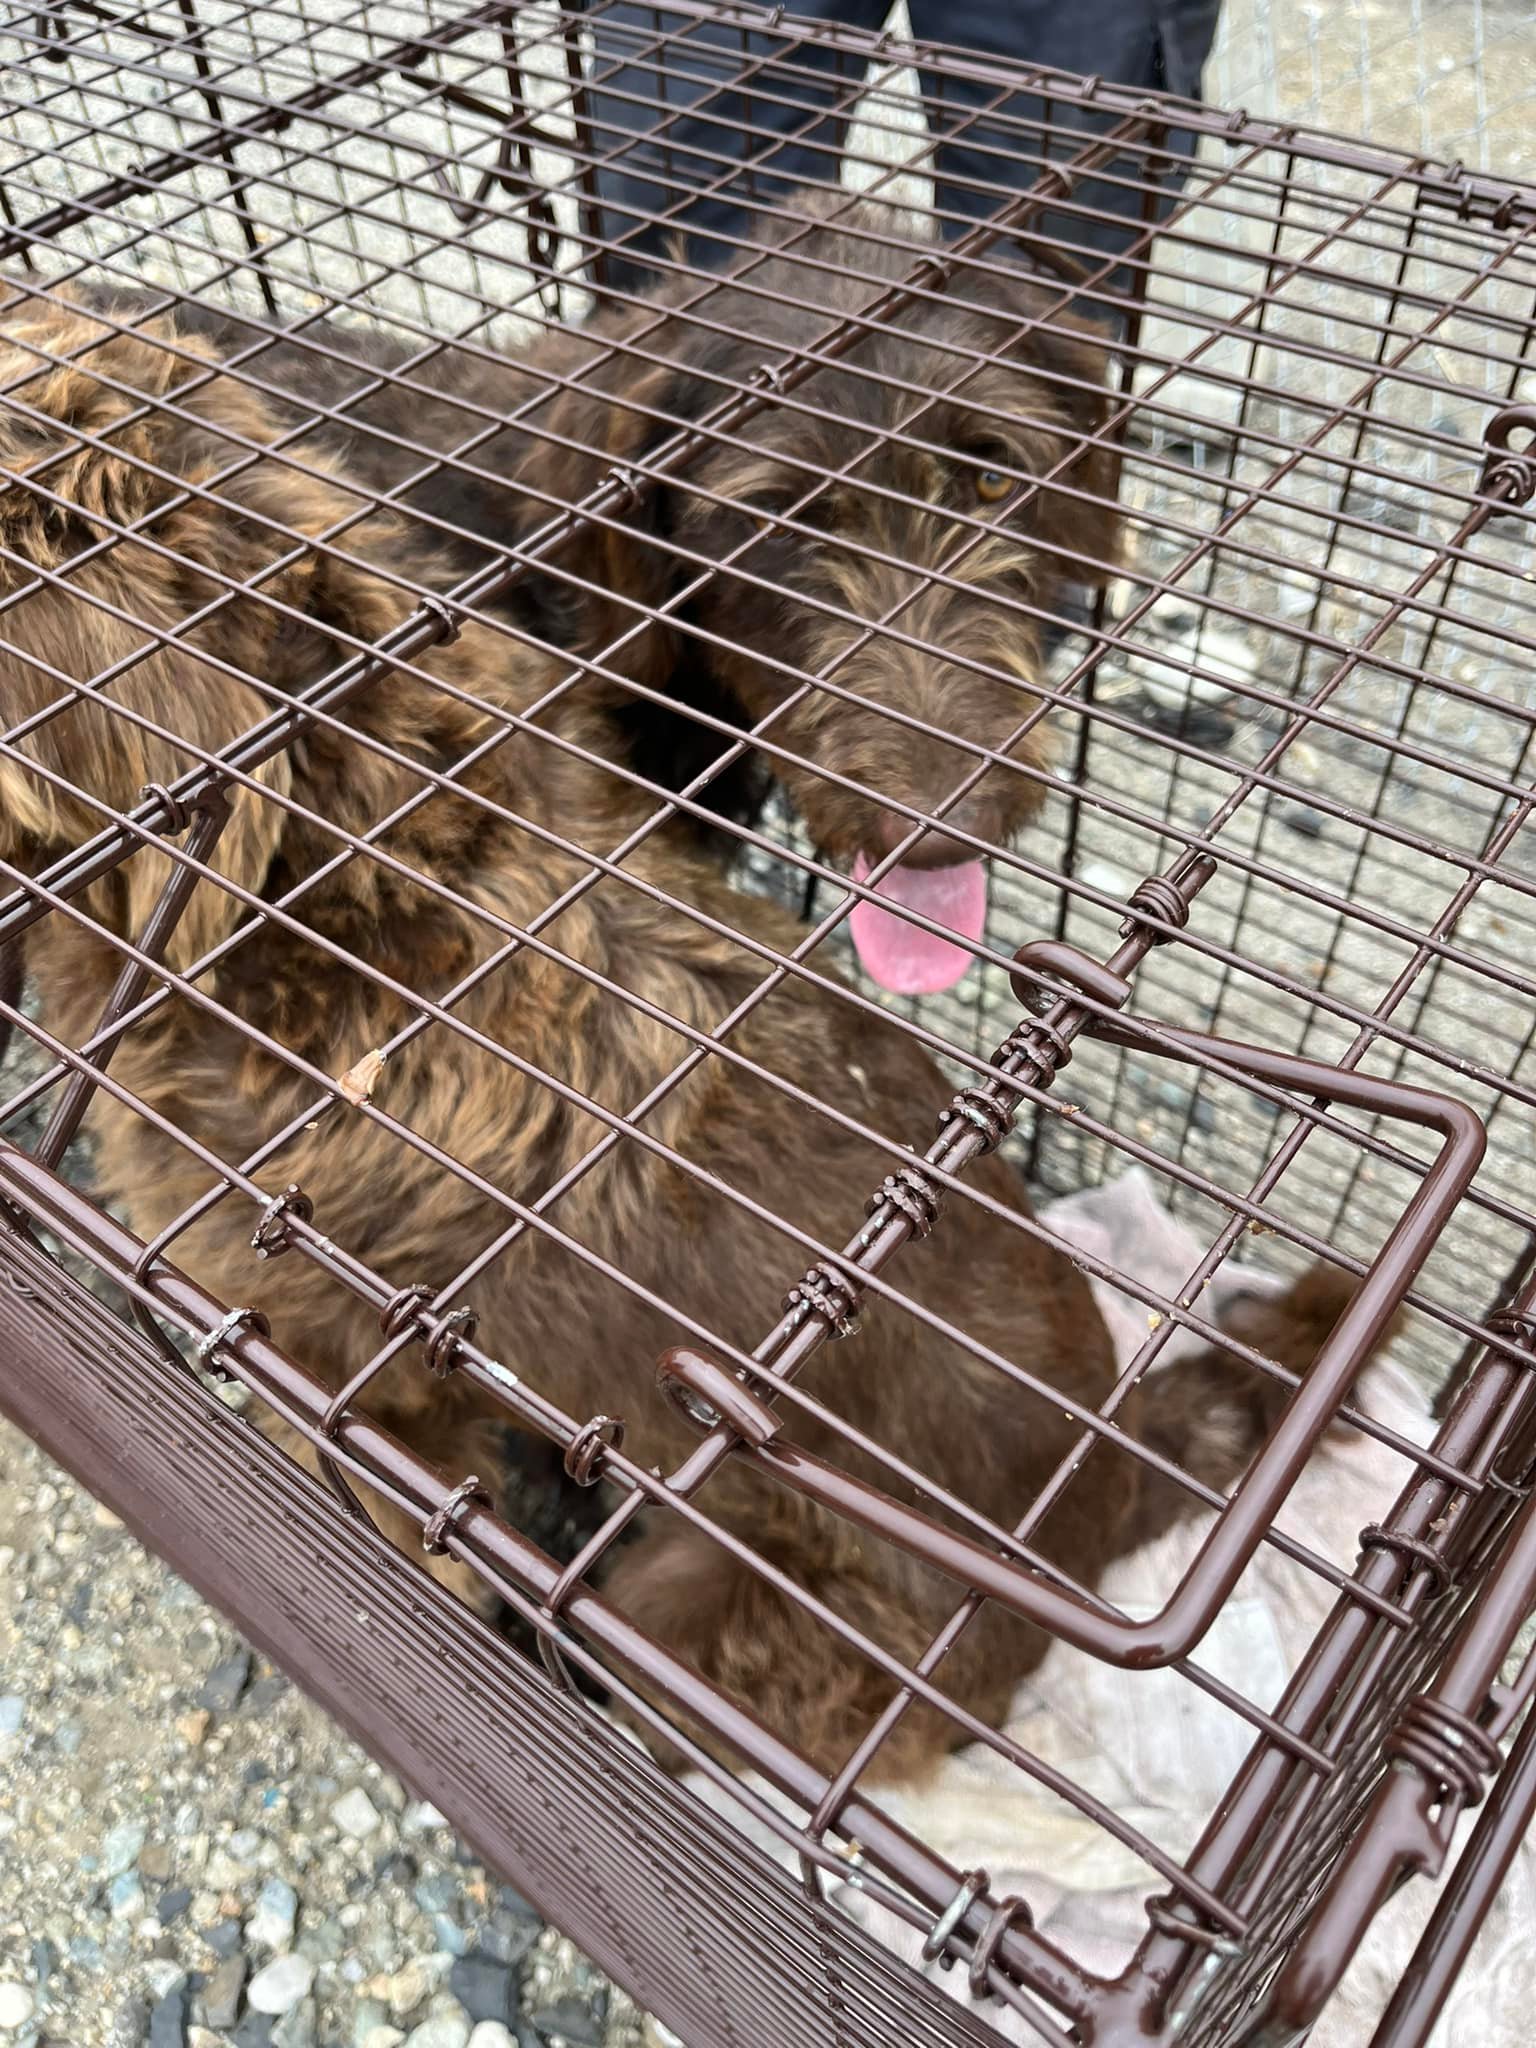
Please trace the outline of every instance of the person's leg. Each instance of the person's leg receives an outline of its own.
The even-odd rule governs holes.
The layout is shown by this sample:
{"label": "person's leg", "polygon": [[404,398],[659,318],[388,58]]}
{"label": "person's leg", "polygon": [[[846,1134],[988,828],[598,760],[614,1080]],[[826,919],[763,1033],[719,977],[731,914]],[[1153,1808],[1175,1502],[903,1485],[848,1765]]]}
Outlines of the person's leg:
{"label": "person's leg", "polygon": [[[733,240],[752,237],[751,201],[780,198],[797,184],[837,184],[845,124],[835,112],[856,97],[865,70],[812,41],[795,41],[792,25],[756,33],[738,25],[702,22],[643,5],[621,4],[604,10],[594,19],[594,59],[589,99],[603,239],[620,244],[620,254],[607,258],[607,282],[633,290],[649,276],[645,261],[679,228],[691,232],[693,260],[710,267],[720,264]],[[889,0],[797,0],[793,13],[874,31],[883,25]],[[753,76],[770,58],[775,60],[752,91]]]}
{"label": "person's leg", "polygon": [[[1196,98],[1219,16],[1219,0],[983,0],[910,0],[914,35],[1021,62],[1099,77],[1110,83]],[[926,74],[923,89],[931,96],[930,122],[942,131],[936,152],[937,204],[950,213],[972,218],[992,215],[1005,202],[998,188],[1026,189],[1040,173],[1042,156],[1058,163],[1071,158],[1108,119],[1035,95],[998,96],[998,87]],[[1123,251],[1140,228],[1148,160],[1133,151],[1105,176],[1084,179],[1073,192],[1074,203],[1092,213],[1048,211],[1033,218],[1029,228],[1084,264]],[[1193,136],[1174,131],[1165,143],[1176,162],[1193,152]]]}

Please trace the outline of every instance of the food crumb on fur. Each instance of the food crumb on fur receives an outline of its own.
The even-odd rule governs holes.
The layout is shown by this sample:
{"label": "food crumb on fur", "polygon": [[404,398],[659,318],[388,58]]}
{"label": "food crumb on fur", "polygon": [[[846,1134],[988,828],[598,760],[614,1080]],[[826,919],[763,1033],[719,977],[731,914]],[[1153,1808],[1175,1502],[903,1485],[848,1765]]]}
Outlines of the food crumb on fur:
{"label": "food crumb on fur", "polygon": [[376,1048],[366,1054],[338,1078],[337,1085],[342,1096],[351,1106],[360,1108],[369,1102],[386,1065],[387,1055]]}

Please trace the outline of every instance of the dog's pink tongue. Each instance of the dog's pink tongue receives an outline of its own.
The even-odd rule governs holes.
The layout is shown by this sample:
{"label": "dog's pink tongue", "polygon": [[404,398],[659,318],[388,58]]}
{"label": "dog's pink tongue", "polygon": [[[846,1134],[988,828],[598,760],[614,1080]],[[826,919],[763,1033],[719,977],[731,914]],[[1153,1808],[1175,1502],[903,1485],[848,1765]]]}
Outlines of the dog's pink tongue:
{"label": "dog's pink tongue", "polygon": [[[889,992],[906,995],[934,994],[955,986],[973,963],[973,955],[965,948],[933,935],[867,899],[858,901],[850,914],[850,929],[860,961],[871,978]],[[979,941],[985,928],[987,884],[984,862],[978,860],[951,867],[926,869],[897,865],[877,885],[878,894],[919,914],[965,938]],[[863,883],[873,865],[861,854],[854,860],[853,879]]]}

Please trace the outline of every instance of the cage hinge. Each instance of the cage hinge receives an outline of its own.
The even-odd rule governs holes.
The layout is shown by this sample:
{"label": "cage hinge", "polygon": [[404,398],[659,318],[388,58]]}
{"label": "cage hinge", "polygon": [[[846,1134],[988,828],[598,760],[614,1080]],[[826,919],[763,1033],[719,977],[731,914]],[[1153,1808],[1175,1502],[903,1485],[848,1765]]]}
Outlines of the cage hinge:
{"label": "cage hinge", "polygon": [[446,1378],[457,1368],[461,1346],[473,1340],[478,1326],[478,1312],[463,1304],[434,1321],[424,1313],[427,1304],[434,1299],[434,1290],[421,1282],[400,1287],[381,1310],[380,1327],[386,1340],[392,1342],[401,1335],[413,1334],[422,1342],[428,1367],[435,1377]]}
{"label": "cage hinge", "polygon": [[1507,1305],[1495,1311],[1487,1319],[1485,1327],[1490,1335],[1500,1338],[1525,1355],[1521,1363],[1536,1370],[1536,1312]]}
{"label": "cage hinge", "polygon": [[249,1244],[260,1260],[269,1260],[280,1256],[292,1247],[286,1229],[290,1218],[307,1223],[313,1219],[313,1203],[297,1183],[291,1183],[283,1192],[270,1198],[264,1205]]}
{"label": "cage hinge", "polygon": [[1482,220],[1501,231],[1528,229],[1536,220],[1536,210],[1527,194],[1495,180],[1480,177],[1470,171],[1461,159],[1449,164],[1440,178],[1427,177],[1421,187],[1425,200],[1453,208],[1461,221]]}
{"label": "cage hinge", "polygon": [[[1536,493],[1536,405],[1516,405],[1504,408],[1489,421],[1484,433],[1486,452],[1478,484],[1478,495],[1498,498],[1507,506],[1525,505]],[[1509,445],[1512,433],[1523,430],[1527,437],[1518,448]]]}
{"label": "cage hinge", "polygon": [[838,1339],[858,1334],[860,1293],[850,1280],[826,1263],[817,1263],[787,1292],[782,1305],[784,1313],[798,1322],[813,1314],[826,1325],[830,1336]]}
{"label": "cage hinge", "polygon": [[431,1556],[441,1556],[448,1552],[448,1536],[465,1508],[472,1505],[490,1508],[493,1504],[490,1496],[477,1476],[470,1475],[458,1483],[445,1497],[425,1524],[422,1537],[423,1549]]}
{"label": "cage hinge", "polygon": [[621,1450],[627,1433],[624,1419],[600,1414],[593,1417],[576,1432],[565,1452],[564,1468],[568,1477],[578,1486],[587,1487],[596,1483],[608,1453]]}
{"label": "cage hinge", "polygon": [[1456,1797],[1466,1807],[1478,1805],[1483,1795],[1485,1777],[1495,1770],[1500,1760],[1500,1749],[1492,1737],[1470,1716],[1425,1692],[1409,1697],[1383,1747],[1388,1758],[1416,1769],[1442,1798]]}
{"label": "cage hinge", "polygon": [[736,1376],[718,1361],[689,1347],[675,1347],[662,1354],[656,1365],[656,1382],[662,1394],[691,1427],[706,1433],[723,1424],[755,1450],[771,1443],[781,1430],[781,1418]]}

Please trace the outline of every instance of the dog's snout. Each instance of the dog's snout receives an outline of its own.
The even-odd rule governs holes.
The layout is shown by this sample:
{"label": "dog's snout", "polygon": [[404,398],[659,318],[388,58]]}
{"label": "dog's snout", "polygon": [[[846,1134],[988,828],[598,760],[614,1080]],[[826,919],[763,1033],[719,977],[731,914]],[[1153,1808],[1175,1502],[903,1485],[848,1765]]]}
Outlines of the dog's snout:
{"label": "dog's snout", "polygon": [[[902,864],[909,867],[930,869],[960,865],[977,857],[978,849],[952,837],[940,828],[927,828],[919,839],[903,853]],[[877,830],[880,854],[892,852],[920,828],[917,822],[895,812],[883,811],[880,815]],[[954,822],[964,830],[964,820],[957,817]]]}

